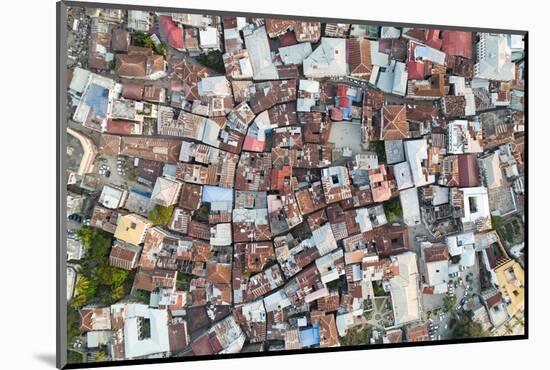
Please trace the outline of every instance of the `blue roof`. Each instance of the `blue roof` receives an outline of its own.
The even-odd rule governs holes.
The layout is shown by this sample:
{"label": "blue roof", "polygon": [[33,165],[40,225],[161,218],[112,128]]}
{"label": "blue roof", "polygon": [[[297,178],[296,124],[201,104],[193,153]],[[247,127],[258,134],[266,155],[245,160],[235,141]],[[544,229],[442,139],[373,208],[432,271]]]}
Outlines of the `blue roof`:
{"label": "blue roof", "polygon": [[312,324],[314,325],[310,328],[305,329],[300,331],[299,335],[300,339],[300,342],[303,348],[304,347],[311,346],[320,344],[320,336],[318,324]]}
{"label": "blue roof", "polygon": [[202,197],[202,202],[233,202],[233,190],[231,189],[205,185],[203,188]]}
{"label": "blue roof", "polygon": [[176,177],[177,165],[175,164],[165,164],[163,168],[163,176],[170,176],[175,178]]}
{"label": "blue roof", "polygon": [[144,197],[149,198],[151,197],[151,193],[149,192],[142,191],[136,188],[132,188],[134,189],[131,189],[131,192],[138,194]]}
{"label": "blue roof", "polygon": [[95,84],[91,84],[87,93],[86,96],[85,102],[92,108],[96,115],[106,119],[107,116],[108,102],[108,98],[109,90],[99,85]]}
{"label": "blue roof", "polygon": [[341,108],[343,115],[343,117],[346,119],[350,119],[351,115],[351,109],[349,108],[343,108],[342,110]]}

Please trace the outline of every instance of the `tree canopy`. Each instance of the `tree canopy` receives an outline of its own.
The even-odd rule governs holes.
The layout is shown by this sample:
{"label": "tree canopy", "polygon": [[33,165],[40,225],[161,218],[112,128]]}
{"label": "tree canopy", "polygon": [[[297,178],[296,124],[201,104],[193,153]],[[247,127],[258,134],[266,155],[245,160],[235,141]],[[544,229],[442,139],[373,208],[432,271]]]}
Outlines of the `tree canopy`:
{"label": "tree canopy", "polygon": [[456,310],[456,296],[452,296],[446,295],[443,300],[443,308],[445,312],[447,312],[454,313]]}
{"label": "tree canopy", "polygon": [[86,226],[82,226],[77,232],[86,250],[86,255],[81,259],[78,271],[80,276],[75,286],[75,297],[69,302],[70,307],[76,308],[84,306],[90,303],[98,301],[107,305],[114,303],[123,297],[127,292],[132,279],[130,271],[114,267],[109,264],[109,255],[112,245],[112,237],[98,229]]}
{"label": "tree canopy", "polygon": [[170,206],[166,207],[159,205],[155,205],[153,209],[148,213],[148,219],[157,225],[165,225],[171,222],[172,214],[173,214],[174,206]]}
{"label": "tree canopy", "polygon": [[391,199],[386,202],[383,203],[384,210],[386,214],[387,219],[389,223],[399,220],[402,216],[402,209],[400,201],[400,199],[396,197],[396,198]]}
{"label": "tree canopy", "polygon": [[481,324],[475,322],[470,318],[464,315],[461,319],[456,321],[454,326],[452,327],[451,336],[452,339],[463,339],[485,337],[489,334],[483,329]]}
{"label": "tree canopy", "polygon": [[371,327],[361,328],[363,329],[357,328],[351,328],[345,336],[340,339],[342,346],[354,346],[359,345],[370,344],[370,339],[372,335],[372,331]]}

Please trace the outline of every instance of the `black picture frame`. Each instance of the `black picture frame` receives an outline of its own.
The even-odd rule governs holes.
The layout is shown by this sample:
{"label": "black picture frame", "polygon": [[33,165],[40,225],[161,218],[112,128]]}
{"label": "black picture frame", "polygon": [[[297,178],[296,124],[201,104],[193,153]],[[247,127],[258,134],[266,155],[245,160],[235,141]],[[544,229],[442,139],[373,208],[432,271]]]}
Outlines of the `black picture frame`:
{"label": "black picture frame", "polygon": [[[167,7],[92,2],[60,1],[56,5],[57,31],[56,76],[56,130],[57,134],[56,151],[56,220],[56,239],[57,243],[56,254],[56,303],[57,301],[56,366],[60,369],[70,369],[104,367],[146,364],[154,364],[246,358],[255,358],[301,354],[355,351],[378,349],[427,346],[524,340],[529,338],[529,201],[528,191],[529,185],[528,175],[529,169],[529,50],[529,31],[523,30],[453,26],[449,25],[409,23],[359,19],[349,19],[281,14],[269,14],[220,10]],[[144,359],[67,364],[66,355],[66,264],[66,181],[65,177],[66,161],[65,155],[67,118],[66,113],[67,102],[66,89],[67,84],[66,67],[67,52],[66,47],[66,27],[67,7],[108,8],[218,15],[246,16],[338,22],[359,24],[364,23],[381,26],[412,27],[481,32],[515,34],[524,35],[525,54],[524,58],[525,68],[524,72],[525,92],[524,100],[525,130],[524,176],[525,180],[525,231],[524,235],[525,279],[525,301],[524,305],[525,329],[524,334],[499,337],[490,337],[390,344],[376,344],[329,348],[312,348],[271,352],[260,352],[164,358],[158,359]]]}

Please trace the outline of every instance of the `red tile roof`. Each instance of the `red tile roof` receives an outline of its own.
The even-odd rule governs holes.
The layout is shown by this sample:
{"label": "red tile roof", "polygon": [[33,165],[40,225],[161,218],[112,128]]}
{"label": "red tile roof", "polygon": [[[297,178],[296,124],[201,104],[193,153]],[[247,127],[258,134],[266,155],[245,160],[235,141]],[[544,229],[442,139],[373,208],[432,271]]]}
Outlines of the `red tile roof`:
{"label": "red tile roof", "polygon": [[179,49],[183,48],[183,33],[182,29],[177,26],[170,16],[160,16],[159,19],[161,33],[166,40],[169,46],[174,48]]}
{"label": "red tile roof", "polygon": [[425,76],[424,72],[425,72],[424,62],[414,61],[407,61],[406,65],[408,73],[408,79],[411,80],[424,80]]}
{"label": "red tile roof", "polygon": [[122,96],[127,99],[138,100],[142,100],[143,96],[144,89],[144,85],[143,84],[133,83],[124,83],[122,87]]}
{"label": "red tile roof", "polygon": [[111,134],[119,134],[128,135],[132,134],[132,129],[135,123],[136,122],[124,120],[114,120],[110,119],[108,120],[107,121],[107,125],[106,132],[110,133]]}
{"label": "red tile roof", "polygon": [[460,56],[468,59],[472,59],[472,32],[458,31],[444,31],[443,33],[442,50],[447,54],[456,56]]}
{"label": "red tile roof", "polygon": [[465,155],[459,155],[458,158],[459,180],[459,187],[475,187],[480,185],[479,172],[476,155],[472,154],[467,154]]}
{"label": "red tile roof", "polygon": [[295,34],[293,31],[289,31],[284,34],[279,36],[280,46],[283,47],[289,46],[297,44],[297,42]]}

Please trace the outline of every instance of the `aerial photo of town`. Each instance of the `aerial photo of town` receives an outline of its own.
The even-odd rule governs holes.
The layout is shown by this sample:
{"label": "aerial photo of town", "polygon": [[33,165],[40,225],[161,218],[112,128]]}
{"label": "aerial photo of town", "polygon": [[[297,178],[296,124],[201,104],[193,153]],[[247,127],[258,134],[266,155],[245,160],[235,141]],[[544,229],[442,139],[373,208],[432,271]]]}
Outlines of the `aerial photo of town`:
{"label": "aerial photo of town", "polygon": [[525,140],[525,40],[523,35],[291,19],[118,9],[69,7],[66,23],[67,71],[66,155],[67,355],[69,363],[148,359],[285,351],[421,342],[469,341],[485,337],[519,336],[525,334]]}

